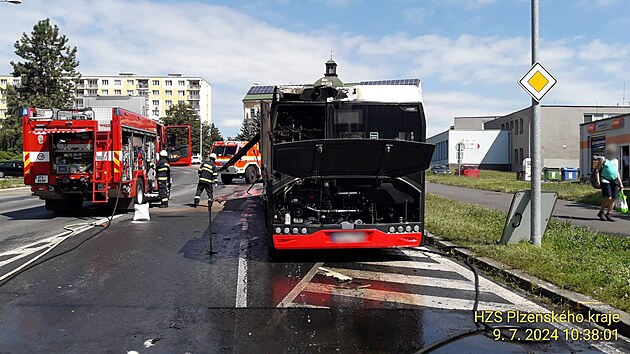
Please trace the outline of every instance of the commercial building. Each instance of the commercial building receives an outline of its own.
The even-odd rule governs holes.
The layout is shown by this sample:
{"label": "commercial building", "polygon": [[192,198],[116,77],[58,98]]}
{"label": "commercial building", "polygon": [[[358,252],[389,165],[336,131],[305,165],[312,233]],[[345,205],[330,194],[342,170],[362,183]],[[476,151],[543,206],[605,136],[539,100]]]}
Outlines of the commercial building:
{"label": "commercial building", "polygon": [[461,164],[476,165],[483,169],[505,170],[509,170],[510,166],[510,157],[507,148],[509,144],[510,133],[499,129],[489,130],[484,129],[484,124],[497,118],[496,116],[483,116],[479,117],[455,117],[453,126],[443,132],[428,138],[427,142],[437,145],[432,160],[432,165],[446,165],[452,168],[457,166],[458,162],[457,156],[456,145],[461,142],[465,147],[462,158]]}
{"label": "commercial building", "polygon": [[[600,106],[559,106],[541,105],[541,148],[543,166],[552,168],[571,167],[578,167],[580,163],[580,124],[588,123],[622,114],[630,113],[630,107]],[[491,129],[498,129],[511,132],[508,148],[511,156],[511,171],[518,171],[522,169],[522,161],[530,156],[530,129],[531,107],[529,107],[489,121],[484,124],[484,130]]]}
{"label": "commercial building", "polygon": [[[103,96],[139,96],[147,98],[148,113],[149,117],[154,118],[164,117],[168,108],[181,102],[190,104],[199,114],[202,122],[211,123],[211,85],[204,79],[200,77],[190,77],[179,74],[170,74],[166,76],[140,76],[133,73],[121,73],[117,75],[92,76],[87,75],[75,80],[75,108],[84,108],[84,97]],[[10,76],[0,76],[0,119],[6,115],[6,97],[5,93],[7,85],[19,84],[19,78],[14,78]]]}
{"label": "commercial building", "polygon": [[605,146],[613,144],[618,147],[618,151],[619,171],[624,182],[630,185],[630,114],[626,114],[580,125],[580,168],[582,172],[582,179],[588,179],[590,174],[593,171],[595,160],[604,155]]}

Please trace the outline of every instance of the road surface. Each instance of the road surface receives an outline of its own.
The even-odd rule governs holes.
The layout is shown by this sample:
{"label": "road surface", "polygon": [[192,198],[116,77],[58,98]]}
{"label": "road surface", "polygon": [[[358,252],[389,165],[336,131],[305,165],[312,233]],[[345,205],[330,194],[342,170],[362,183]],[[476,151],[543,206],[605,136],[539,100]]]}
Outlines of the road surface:
{"label": "road surface", "polygon": [[[85,241],[80,247],[27,270],[0,287],[0,352],[269,353],[412,353],[436,341],[474,327],[470,310],[474,299],[473,275],[467,268],[447,258],[425,252],[423,248],[362,251],[295,252],[270,259],[264,238],[263,216],[257,197],[236,198],[215,207],[210,231],[207,208],[190,208],[196,176],[194,168],[175,169],[173,197],[168,209],[152,208],[150,222],[133,222],[131,213],[118,216],[107,230],[90,239],[101,227],[96,226],[63,242],[50,256],[62,253]],[[485,352],[546,352],[553,353],[598,352],[617,353],[630,351],[627,339],[592,343],[560,339],[543,344],[497,341],[483,335],[476,335],[446,346],[436,353]],[[518,292],[483,276],[480,285],[480,309],[495,310],[550,311]],[[34,242],[39,237],[28,229],[50,232],[75,219],[28,219],[30,213],[45,215],[35,201],[25,200],[22,218],[4,220],[0,225],[2,236],[9,230]],[[243,197],[247,185],[221,186],[216,194]],[[23,245],[22,241],[7,241],[2,252],[8,252],[13,245]],[[0,266],[1,275],[19,264]],[[55,223],[46,227],[31,220]],[[210,254],[210,239],[216,254]],[[566,329],[566,324],[549,328]],[[21,211],[16,203],[14,214]],[[31,224],[15,225],[25,220]]]}

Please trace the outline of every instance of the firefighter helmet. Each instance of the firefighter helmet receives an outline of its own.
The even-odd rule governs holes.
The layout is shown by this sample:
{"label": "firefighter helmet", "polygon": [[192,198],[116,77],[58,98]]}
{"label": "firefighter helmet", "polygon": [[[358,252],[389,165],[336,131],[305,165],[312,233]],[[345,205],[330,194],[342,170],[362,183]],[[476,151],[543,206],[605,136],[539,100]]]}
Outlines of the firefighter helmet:
{"label": "firefighter helmet", "polygon": [[168,155],[166,151],[165,150],[161,150],[159,154],[161,157],[167,157]]}
{"label": "firefighter helmet", "polygon": [[215,153],[211,153],[209,156],[210,159],[212,160],[216,160],[217,156]]}

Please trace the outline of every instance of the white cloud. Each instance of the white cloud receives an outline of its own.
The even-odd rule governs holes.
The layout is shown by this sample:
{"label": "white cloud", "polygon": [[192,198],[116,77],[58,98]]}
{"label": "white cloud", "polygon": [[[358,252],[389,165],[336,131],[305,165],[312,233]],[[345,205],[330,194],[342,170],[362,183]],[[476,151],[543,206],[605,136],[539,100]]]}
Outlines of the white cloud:
{"label": "white cloud", "polygon": [[[342,80],[349,81],[410,77],[421,77],[425,86],[427,116],[431,123],[429,130],[442,130],[452,125],[452,115],[478,115],[506,113],[522,108],[529,101],[515,82],[530,66],[529,37],[465,36],[451,37],[432,34],[416,36],[397,34],[375,37],[329,30],[313,32],[291,32],[227,7],[186,0],[171,4],[151,0],[125,1],[54,0],[43,3],[25,2],[19,6],[5,7],[0,14],[0,23],[13,25],[4,27],[0,42],[0,72],[10,70],[8,62],[14,59],[12,43],[24,32],[29,32],[37,20],[50,17],[79,49],[80,71],[85,74],[113,74],[123,71],[150,74],[179,73],[202,76],[213,85],[213,118],[226,136],[235,134],[242,120],[241,99],[253,82],[258,81],[264,84],[313,82],[324,73],[323,63],[333,49]],[[586,42],[579,37],[561,41],[543,42],[541,60],[560,82],[549,95],[559,103],[572,104],[614,102],[624,80],[630,82],[629,45],[598,40]],[[480,5],[486,1],[449,0],[467,5]]]}

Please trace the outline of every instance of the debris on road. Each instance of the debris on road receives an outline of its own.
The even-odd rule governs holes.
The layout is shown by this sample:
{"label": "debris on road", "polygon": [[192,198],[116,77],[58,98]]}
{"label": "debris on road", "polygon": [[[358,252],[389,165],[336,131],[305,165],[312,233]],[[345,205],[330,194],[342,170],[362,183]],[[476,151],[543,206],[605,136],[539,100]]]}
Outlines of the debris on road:
{"label": "debris on road", "polygon": [[148,348],[155,345],[158,341],[162,339],[163,338],[155,338],[144,341],[144,345],[147,349]]}
{"label": "debris on road", "polygon": [[317,268],[320,272],[320,273],[328,277],[332,277],[337,280],[343,282],[348,282],[352,281],[353,278],[332,270],[322,267]]}

